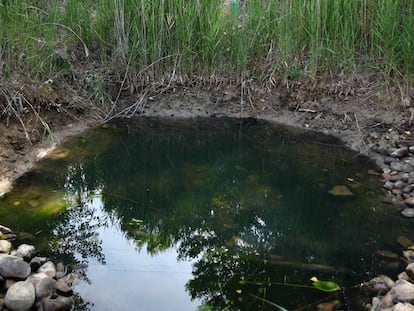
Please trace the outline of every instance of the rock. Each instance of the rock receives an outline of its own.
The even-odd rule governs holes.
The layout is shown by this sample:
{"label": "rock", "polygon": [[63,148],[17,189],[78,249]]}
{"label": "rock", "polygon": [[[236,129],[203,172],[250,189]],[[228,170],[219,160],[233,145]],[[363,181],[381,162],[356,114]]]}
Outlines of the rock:
{"label": "rock", "polygon": [[69,287],[69,286],[64,279],[58,279],[57,284],[57,292],[60,294],[64,296],[69,296],[73,295],[73,291],[71,287]]}
{"label": "rock", "polygon": [[54,293],[57,287],[57,283],[54,279],[50,277],[46,277],[37,282],[35,286],[35,294],[36,300],[41,300],[42,298],[51,297]]}
{"label": "rock", "polygon": [[71,298],[59,296],[58,297],[54,299],[48,298],[43,299],[43,310],[46,311],[65,310],[71,310],[73,304],[73,300]]}
{"label": "rock", "polygon": [[32,271],[37,271],[39,267],[48,261],[48,258],[46,257],[37,257],[37,256],[32,258],[29,264],[30,264]]}
{"label": "rock", "polygon": [[0,226],[0,233],[5,234],[13,233],[11,232],[13,231],[9,228],[5,226],[1,225]]}
{"label": "rock", "polygon": [[9,241],[5,240],[0,240],[0,253],[6,253],[6,254],[10,253],[11,249],[12,249],[12,245]]}
{"label": "rock", "polygon": [[405,182],[401,181],[403,180],[399,180],[394,183],[394,187],[398,189],[402,189],[405,185]]}
{"label": "rock", "polygon": [[414,245],[414,241],[413,243],[411,240],[404,236],[401,235],[397,237],[396,242],[404,249],[408,249],[409,247]]}
{"label": "rock", "polygon": [[21,257],[26,261],[29,261],[35,256],[36,252],[35,247],[32,245],[25,244],[21,244],[16,251],[12,252],[12,255],[16,256]]}
{"label": "rock", "polygon": [[390,181],[386,181],[383,186],[383,188],[387,189],[388,190],[392,190],[394,187],[394,183]]}
{"label": "rock", "polygon": [[321,303],[317,305],[317,311],[332,311],[339,310],[337,309],[341,306],[341,302],[339,300],[335,300],[333,301],[332,301]]}
{"label": "rock", "polygon": [[404,202],[406,205],[414,207],[414,197],[412,197],[405,199]]}
{"label": "rock", "polygon": [[406,147],[402,147],[397,149],[392,152],[391,152],[390,156],[394,158],[402,158],[408,155],[409,151],[410,150]]}
{"label": "rock", "polygon": [[31,282],[34,286],[39,282],[44,279],[50,277],[47,274],[43,273],[32,273],[26,280],[27,282]]}
{"label": "rock", "polygon": [[[409,262],[414,262],[414,251],[410,250],[405,250],[407,251],[403,251],[403,257]],[[414,265],[413,267],[413,272],[414,270]],[[414,274],[413,275],[414,277]]]}
{"label": "rock", "polygon": [[14,278],[23,280],[25,279],[30,275],[31,271],[30,265],[24,261],[19,257],[17,257],[9,255],[0,255],[0,275],[1,275],[6,278]]}
{"label": "rock", "polygon": [[386,250],[381,250],[376,253],[381,257],[392,260],[397,260],[399,257],[399,255],[393,252]]}
{"label": "rock", "polygon": [[400,303],[400,302],[393,306],[392,311],[414,311],[414,306],[412,304],[408,303]]}
{"label": "rock", "polygon": [[409,278],[408,274],[404,271],[399,274],[398,275],[398,279],[400,279],[409,281],[410,278]]}
{"label": "rock", "polygon": [[407,218],[413,218],[414,216],[414,208],[406,208],[401,211],[401,215]]}
{"label": "rock", "polygon": [[4,286],[7,291],[12,285],[13,285],[18,281],[16,281],[12,279],[6,279]]}
{"label": "rock", "polygon": [[40,272],[44,273],[53,278],[55,278],[56,274],[56,268],[54,263],[50,261],[48,261],[42,265],[38,270],[39,274]]}
{"label": "rock", "polygon": [[410,262],[412,263],[409,263],[406,267],[405,271],[410,278],[414,278],[414,262]]}
{"label": "rock", "polygon": [[397,161],[394,161],[390,163],[390,168],[392,171],[401,172],[404,170],[404,166],[401,162]]}
{"label": "rock", "polygon": [[384,294],[388,292],[394,285],[395,284],[393,280],[387,276],[385,275],[380,275],[368,281],[367,285],[377,293],[380,294]]}
{"label": "rock", "polygon": [[405,280],[398,280],[392,288],[389,293],[390,293],[392,297],[394,302],[413,302],[414,300],[414,285],[411,283]]}
{"label": "rock", "polygon": [[65,266],[64,267],[63,263],[58,263],[56,266],[56,279],[59,279],[65,276],[67,272],[67,270]]}
{"label": "rock", "polygon": [[29,282],[20,281],[11,286],[8,290],[5,297],[5,303],[7,307],[11,310],[16,311],[25,311],[30,309],[33,305],[35,301],[35,290],[32,284]]}
{"label": "rock", "polygon": [[329,192],[330,194],[334,196],[353,196],[353,194],[346,186],[342,185],[335,185]]}

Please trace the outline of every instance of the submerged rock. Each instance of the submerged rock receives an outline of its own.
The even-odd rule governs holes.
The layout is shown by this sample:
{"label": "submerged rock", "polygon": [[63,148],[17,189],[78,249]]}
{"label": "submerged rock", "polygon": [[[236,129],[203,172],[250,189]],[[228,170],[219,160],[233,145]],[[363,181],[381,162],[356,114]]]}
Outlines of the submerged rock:
{"label": "submerged rock", "polygon": [[368,287],[372,289],[377,293],[380,294],[384,294],[388,292],[394,285],[395,283],[392,279],[385,275],[380,275],[370,280],[367,284]]}
{"label": "submerged rock", "polygon": [[401,235],[397,237],[396,241],[402,248],[407,249],[412,246],[414,245],[414,243],[408,238],[405,236]]}
{"label": "submerged rock", "polygon": [[414,216],[414,208],[406,208],[401,211],[401,215],[407,218],[413,218]]}
{"label": "submerged rock", "polygon": [[329,194],[330,194],[334,196],[342,196],[340,197],[349,196],[353,196],[353,194],[346,186],[342,185],[335,185],[329,192],[328,190]]}
{"label": "submerged rock", "polygon": [[11,286],[8,290],[5,297],[5,303],[7,307],[11,310],[16,311],[25,311],[30,309],[33,305],[35,301],[35,291],[34,287],[30,282],[20,281]]}

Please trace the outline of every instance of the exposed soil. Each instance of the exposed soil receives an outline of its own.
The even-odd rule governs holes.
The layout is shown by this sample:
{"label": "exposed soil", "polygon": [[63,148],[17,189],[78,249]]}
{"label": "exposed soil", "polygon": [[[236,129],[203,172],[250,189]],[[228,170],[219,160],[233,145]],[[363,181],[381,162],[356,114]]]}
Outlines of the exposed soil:
{"label": "exposed soil", "polygon": [[[342,139],[346,145],[374,159],[381,169],[385,157],[394,147],[414,145],[411,130],[411,123],[414,111],[411,107],[414,103],[412,94],[402,94],[398,88],[382,89],[380,83],[370,83],[363,80],[355,79],[351,81],[306,84],[282,82],[266,90],[250,88],[241,96],[240,87],[230,88],[217,87],[208,89],[178,87],[155,97],[148,97],[133,109],[137,115],[186,118],[191,117],[252,117],[287,124],[336,136]],[[53,99],[43,97],[38,113],[26,112],[20,120],[14,117],[6,118],[3,112],[0,116],[0,194],[7,191],[15,179],[31,168],[33,164],[68,137],[80,133],[85,129],[100,123],[98,119],[89,117],[90,113],[83,109],[73,109],[69,107],[68,90],[53,87]],[[138,96],[125,97],[119,102],[121,106],[127,107],[137,102]],[[59,96],[65,97],[66,109],[57,104]],[[52,136],[45,132],[45,126],[40,122],[39,115],[51,130]],[[47,105],[48,109],[43,109],[48,100],[57,105]],[[34,95],[31,101],[37,101]]]}

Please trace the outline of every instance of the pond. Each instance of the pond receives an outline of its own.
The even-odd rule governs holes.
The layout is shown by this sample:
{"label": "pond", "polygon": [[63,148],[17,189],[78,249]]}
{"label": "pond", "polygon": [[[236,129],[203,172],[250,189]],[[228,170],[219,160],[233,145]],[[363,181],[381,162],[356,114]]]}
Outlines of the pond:
{"label": "pond", "polygon": [[[357,311],[355,286],[380,273],[396,273],[398,266],[376,255],[381,250],[399,251],[394,239],[407,228],[395,209],[381,203],[380,179],[368,173],[376,166],[332,137],[248,118],[243,120],[220,118],[182,120],[144,118],[135,120],[120,120],[88,131],[66,143],[17,181],[12,191],[0,199],[0,222],[21,232],[20,241],[35,244],[40,251],[81,271],[84,275],[74,286],[79,295],[76,310],[198,310],[275,310],[274,303],[290,310],[313,310],[318,303],[337,299]],[[333,294],[314,289],[310,280],[313,276],[339,284],[342,290]],[[332,194],[332,188],[337,185],[346,186],[353,195],[337,196]]]}

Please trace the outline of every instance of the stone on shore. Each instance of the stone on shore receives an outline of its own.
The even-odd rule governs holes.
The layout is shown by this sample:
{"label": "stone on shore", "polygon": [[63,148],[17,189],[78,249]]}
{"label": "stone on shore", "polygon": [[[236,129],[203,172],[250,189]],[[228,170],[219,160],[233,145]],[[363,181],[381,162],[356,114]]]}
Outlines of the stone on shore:
{"label": "stone on shore", "polygon": [[35,286],[35,296],[37,301],[41,300],[42,298],[51,297],[54,293],[57,287],[56,281],[52,278],[50,277],[46,277],[37,282]]}
{"label": "stone on shore", "polygon": [[409,152],[409,149],[406,147],[402,147],[397,149],[392,152],[391,152],[390,156],[394,158],[402,158],[407,156]]}
{"label": "stone on shore", "polygon": [[19,257],[8,255],[0,255],[0,275],[6,278],[13,278],[22,280],[26,279],[30,275],[31,271],[30,265],[24,261]]}
{"label": "stone on shore", "polygon": [[22,244],[17,248],[17,250],[12,252],[12,255],[23,258],[25,261],[29,261],[35,256],[36,252],[34,245]]}
{"label": "stone on shore", "polygon": [[20,281],[11,286],[8,290],[5,297],[5,303],[7,307],[11,310],[16,311],[25,311],[29,310],[33,305],[35,301],[35,290],[33,286],[30,282]]}
{"label": "stone on shore", "polygon": [[9,254],[12,248],[12,246],[11,242],[10,242],[6,240],[0,240],[0,253],[4,253]]}
{"label": "stone on shore", "polygon": [[40,273],[44,273],[53,278],[55,278],[56,274],[56,267],[54,263],[50,261],[49,261],[45,263],[38,269],[39,274]]}

